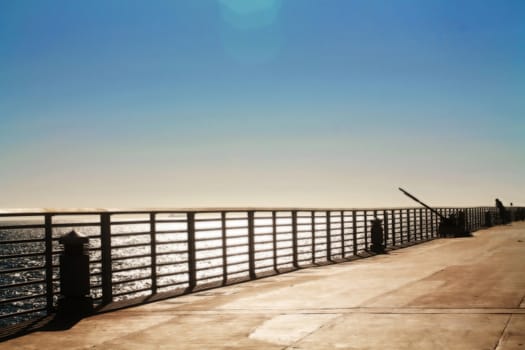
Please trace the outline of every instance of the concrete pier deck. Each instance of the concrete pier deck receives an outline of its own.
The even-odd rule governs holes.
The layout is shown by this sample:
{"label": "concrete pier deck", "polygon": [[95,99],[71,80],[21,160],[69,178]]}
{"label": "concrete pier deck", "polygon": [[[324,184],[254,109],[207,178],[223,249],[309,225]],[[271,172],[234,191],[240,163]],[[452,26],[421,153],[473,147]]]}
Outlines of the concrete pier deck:
{"label": "concrete pier deck", "polygon": [[67,330],[35,332],[0,343],[1,350],[110,349],[341,349],[506,349],[525,349],[525,222],[475,232],[472,238],[441,239],[357,261],[307,269],[189,295],[85,318]]}

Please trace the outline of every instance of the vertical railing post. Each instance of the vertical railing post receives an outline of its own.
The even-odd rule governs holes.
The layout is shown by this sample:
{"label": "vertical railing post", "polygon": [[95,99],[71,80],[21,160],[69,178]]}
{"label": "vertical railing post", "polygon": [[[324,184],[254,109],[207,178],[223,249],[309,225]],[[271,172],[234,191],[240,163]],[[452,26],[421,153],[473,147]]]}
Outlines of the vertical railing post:
{"label": "vertical railing post", "polygon": [[429,210],[427,209],[425,209],[425,238],[428,240],[430,236],[430,227],[428,217]]}
{"label": "vertical railing post", "polygon": [[435,231],[435,217],[433,212],[430,212],[430,233],[432,238],[436,236]]}
{"label": "vertical railing post", "polygon": [[326,211],[325,213],[326,217],[326,249],[327,261],[332,261],[331,232],[331,216],[330,211]]}
{"label": "vertical railing post", "polygon": [[396,211],[395,209],[391,211],[392,215],[392,225],[391,223],[392,230],[391,234],[392,238],[392,246],[395,246],[396,244]]}
{"label": "vertical railing post", "polygon": [[421,207],[419,210],[419,235],[421,240],[423,240],[423,210]]}
{"label": "vertical railing post", "polygon": [[293,265],[294,269],[299,267],[298,262],[298,243],[297,222],[297,211],[293,210],[291,214],[292,214],[292,238],[293,258]]}
{"label": "vertical railing post", "polygon": [[315,264],[316,258],[316,238],[315,215],[315,211],[311,211],[311,230],[312,238],[311,242],[312,246],[312,264]]}
{"label": "vertical railing post", "polygon": [[479,212],[478,225],[478,229],[482,226],[484,217],[485,210],[483,208],[479,208],[478,210]]}
{"label": "vertical railing post", "polygon": [[45,214],[45,261],[46,295],[46,302],[47,312],[50,313],[54,310],[54,299],[53,276],[53,259],[52,228],[52,214]]}
{"label": "vertical railing post", "polygon": [[[374,210],[373,213],[373,219],[371,220],[375,220],[377,217],[377,210]],[[372,229],[374,225],[372,224],[370,232],[371,234],[370,233],[371,240],[370,240],[372,243]],[[382,236],[383,238],[385,237],[383,236]],[[373,243],[372,244],[373,246]]]}
{"label": "vertical railing post", "polygon": [[407,223],[407,239],[409,243],[411,240],[411,227],[412,229],[410,214],[410,209],[406,209]]}
{"label": "vertical railing post", "polygon": [[482,208],[478,208],[478,230],[483,224],[485,210]]}
{"label": "vertical railing post", "polygon": [[458,217],[460,217],[459,213],[462,213],[463,219],[463,223],[464,227],[462,228],[464,233],[469,227],[469,213],[468,208],[460,208],[458,212]]}
{"label": "vertical railing post", "polygon": [[254,244],[255,246],[254,235],[254,211],[248,211],[248,244],[249,266],[249,273],[250,279],[254,279],[256,278],[255,267],[255,249]]}
{"label": "vertical railing post", "polygon": [[383,212],[384,230],[384,246],[386,247],[388,246],[389,230],[389,225],[388,214],[387,210],[384,210]]}
{"label": "vertical railing post", "polygon": [[224,212],[221,212],[221,230],[222,252],[222,268],[223,266],[222,283],[224,285],[226,285],[228,280],[228,271],[227,248],[227,237],[226,216],[226,212],[222,211]]}
{"label": "vertical railing post", "polygon": [[102,284],[102,296],[103,304],[108,304],[113,301],[112,278],[112,261],[111,234],[111,217],[109,213],[100,213],[101,235],[101,262]]}
{"label": "vertical railing post", "polygon": [[344,217],[344,213],[342,210],[340,213],[340,222],[341,248],[341,255],[344,260],[345,257],[345,236]]}
{"label": "vertical railing post", "polygon": [[403,228],[404,228],[403,221],[404,216],[403,215],[404,210],[403,209],[399,209],[399,229],[400,227],[399,232],[400,242],[402,245],[404,241]]}
{"label": "vertical railing post", "polygon": [[157,294],[157,260],[156,237],[156,214],[152,212],[150,215],[150,236],[151,270],[151,288],[152,294]]}
{"label": "vertical railing post", "polygon": [[368,239],[368,233],[367,210],[365,210],[363,211],[364,227],[364,237],[365,251],[367,251],[369,250]]}
{"label": "vertical railing post", "polygon": [[196,286],[197,281],[196,262],[196,253],[195,230],[195,212],[187,212],[186,217],[187,215],[187,223],[188,245],[188,289],[193,290]]}
{"label": "vertical railing post", "polygon": [[357,218],[357,214],[355,210],[352,210],[352,229],[353,251],[353,255],[356,256],[358,251],[357,248],[357,221],[356,223]]}
{"label": "vertical railing post", "polygon": [[479,224],[478,228],[481,228],[479,227],[483,226],[485,217],[485,213],[486,209],[482,208],[479,208]]}
{"label": "vertical railing post", "polygon": [[277,215],[276,211],[272,211],[272,242],[273,258],[273,262],[274,272],[278,272],[277,266],[278,268],[277,249]]}

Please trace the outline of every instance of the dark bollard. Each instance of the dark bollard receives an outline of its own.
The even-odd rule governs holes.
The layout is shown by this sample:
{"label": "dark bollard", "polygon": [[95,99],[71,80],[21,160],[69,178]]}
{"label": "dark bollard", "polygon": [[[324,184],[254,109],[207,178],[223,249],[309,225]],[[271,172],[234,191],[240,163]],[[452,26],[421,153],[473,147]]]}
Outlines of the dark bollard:
{"label": "dark bollard", "polygon": [[59,239],[59,243],[64,246],[64,250],[60,258],[60,290],[61,296],[58,303],[58,314],[69,317],[81,317],[90,314],[93,310],[93,302],[90,296],[90,284],[89,255],[87,249],[89,238],[74,231],[70,232]]}
{"label": "dark bollard", "polygon": [[370,246],[370,250],[375,253],[384,253],[385,251],[384,238],[383,232],[382,221],[383,220],[376,218],[375,219],[371,221],[372,226],[371,229],[371,237],[372,245]]}
{"label": "dark bollard", "polygon": [[492,219],[492,215],[490,211],[486,211],[485,214],[485,222],[484,226],[487,227],[492,227],[493,225]]}

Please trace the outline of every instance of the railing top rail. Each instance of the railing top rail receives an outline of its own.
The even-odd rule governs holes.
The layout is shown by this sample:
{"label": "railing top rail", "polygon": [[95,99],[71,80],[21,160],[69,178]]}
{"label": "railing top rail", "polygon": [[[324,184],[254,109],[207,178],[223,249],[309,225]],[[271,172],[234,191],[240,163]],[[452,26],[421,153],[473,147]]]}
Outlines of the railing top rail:
{"label": "railing top rail", "polygon": [[[289,211],[366,211],[398,210],[403,209],[420,209],[419,205],[409,207],[386,207],[350,208],[318,207],[313,208],[309,207],[213,207],[191,208],[147,208],[127,209],[105,208],[55,208],[7,209],[0,209],[0,217],[5,216],[36,216],[49,214],[54,215],[88,215],[111,214],[147,214],[151,213],[162,214],[185,213],[191,212],[196,213],[211,213],[228,212],[232,213],[239,212],[258,211],[256,212]],[[468,207],[444,207],[436,206],[437,209],[463,209]],[[477,206],[467,208],[490,208],[494,206]]]}

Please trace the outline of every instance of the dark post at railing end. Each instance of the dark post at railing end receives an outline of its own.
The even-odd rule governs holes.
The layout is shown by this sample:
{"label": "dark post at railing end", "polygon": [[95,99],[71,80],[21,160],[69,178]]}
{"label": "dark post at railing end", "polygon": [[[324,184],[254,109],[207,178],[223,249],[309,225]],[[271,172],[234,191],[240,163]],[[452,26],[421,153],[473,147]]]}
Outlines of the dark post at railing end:
{"label": "dark post at railing end", "polygon": [[383,233],[382,220],[375,217],[371,222],[372,226],[371,227],[371,239],[372,243],[370,247],[370,250],[375,253],[379,253],[380,254],[385,252],[385,248],[384,239]]}
{"label": "dark post at railing end", "polygon": [[58,314],[64,316],[69,317],[80,318],[93,312],[93,301],[90,295],[90,278],[88,245],[89,241],[88,237],[73,231],[59,238],[59,243],[64,246],[63,252],[60,256],[60,292],[61,296],[58,302]]}

